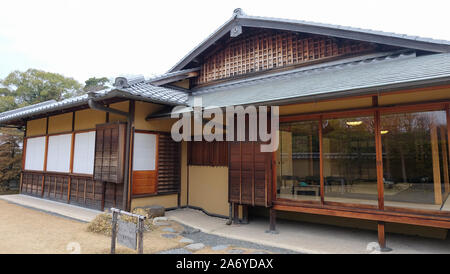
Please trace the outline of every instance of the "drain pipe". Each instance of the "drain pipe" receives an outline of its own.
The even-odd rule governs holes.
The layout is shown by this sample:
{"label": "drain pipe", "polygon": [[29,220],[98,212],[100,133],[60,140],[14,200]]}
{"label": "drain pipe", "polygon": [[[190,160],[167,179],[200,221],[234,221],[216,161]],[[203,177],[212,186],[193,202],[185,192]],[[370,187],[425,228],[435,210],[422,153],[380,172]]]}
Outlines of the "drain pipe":
{"label": "drain pipe", "polygon": [[132,113],[125,112],[115,109],[106,107],[98,102],[94,101],[95,96],[95,92],[88,92],[88,104],[90,108],[96,110],[111,113],[127,117],[126,137],[125,146],[126,144],[125,151],[125,165],[124,178],[123,201],[123,210],[128,211],[128,190],[129,178],[129,174],[130,158],[129,160],[130,152],[130,144],[132,117]]}

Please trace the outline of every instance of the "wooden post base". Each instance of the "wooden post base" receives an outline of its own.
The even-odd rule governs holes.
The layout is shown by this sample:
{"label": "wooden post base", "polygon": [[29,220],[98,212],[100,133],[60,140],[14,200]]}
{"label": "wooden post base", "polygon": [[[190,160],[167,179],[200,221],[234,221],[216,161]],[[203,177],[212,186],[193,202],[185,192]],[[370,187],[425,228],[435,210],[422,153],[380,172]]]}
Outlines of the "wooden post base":
{"label": "wooden post base", "polygon": [[269,230],[265,231],[267,232],[265,233],[278,234],[278,231],[276,229],[276,210],[272,208],[270,208],[270,223]]}
{"label": "wooden post base", "polygon": [[231,225],[233,220],[233,205],[230,201],[229,206],[229,218],[227,222],[226,221],[226,225]]}
{"label": "wooden post base", "polygon": [[233,203],[233,223],[235,224],[239,224],[239,205],[237,203]]}
{"label": "wooden post base", "polygon": [[386,245],[385,232],[385,222],[380,221],[377,225],[378,227],[378,242],[380,247],[380,251],[383,252],[387,252],[392,251],[392,249],[387,247]]}
{"label": "wooden post base", "polygon": [[248,217],[248,206],[246,205],[244,205],[242,206],[243,210],[243,219],[241,223],[246,224],[250,223],[249,222]]}

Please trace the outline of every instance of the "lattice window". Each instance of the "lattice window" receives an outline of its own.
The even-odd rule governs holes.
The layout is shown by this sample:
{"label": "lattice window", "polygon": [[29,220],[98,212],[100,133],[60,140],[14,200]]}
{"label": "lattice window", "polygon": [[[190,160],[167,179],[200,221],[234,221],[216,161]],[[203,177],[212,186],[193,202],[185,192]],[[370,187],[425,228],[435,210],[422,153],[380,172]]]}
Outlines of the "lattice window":
{"label": "lattice window", "polygon": [[223,79],[239,75],[300,64],[327,58],[373,51],[375,46],[369,43],[341,39],[337,39],[329,37],[270,30],[262,30],[258,31],[249,31],[236,38],[231,40],[220,50],[205,58],[199,76],[196,80],[196,84],[202,84],[216,80]]}

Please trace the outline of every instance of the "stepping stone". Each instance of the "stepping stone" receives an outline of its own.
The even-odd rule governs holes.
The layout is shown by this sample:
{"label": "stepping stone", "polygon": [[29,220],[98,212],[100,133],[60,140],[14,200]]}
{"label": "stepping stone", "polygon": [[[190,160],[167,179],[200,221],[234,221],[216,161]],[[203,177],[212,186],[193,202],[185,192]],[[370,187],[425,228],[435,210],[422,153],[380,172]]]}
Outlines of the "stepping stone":
{"label": "stepping stone", "polygon": [[171,224],[164,222],[158,222],[153,224],[156,226],[168,226]]}
{"label": "stepping stone", "polygon": [[176,232],[173,228],[169,227],[161,229],[166,232],[176,233],[174,232]]}
{"label": "stepping stone", "polygon": [[189,228],[185,228],[181,234],[192,234],[200,232],[200,230],[199,229]]}
{"label": "stepping stone", "polygon": [[175,234],[162,234],[163,237],[172,239],[177,237],[177,235]]}
{"label": "stepping stone", "polygon": [[231,254],[242,254],[244,251],[245,250],[237,249],[232,249],[228,252]]}
{"label": "stepping stone", "polygon": [[195,244],[191,244],[184,247],[188,249],[191,250],[199,250],[205,248],[205,245],[202,243],[193,243]]}
{"label": "stepping stone", "polygon": [[215,251],[223,250],[229,247],[229,245],[218,245],[211,248],[211,249]]}
{"label": "stepping stone", "polygon": [[149,206],[141,207],[137,207],[132,211],[137,212],[143,212],[147,217],[148,218],[153,218],[163,216],[165,215],[165,209],[163,206],[157,205],[153,205]]}
{"label": "stepping stone", "polygon": [[184,248],[176,248],[178,249],[173,249],[165,250],[157,253],[160,254],[192,254],[192,252],[188,250],[187,250]]}
{"label": "stepping stone", "polygon": [[191,239],[187,238],[183,238],[178,241],[181,243],[189,243],[190,244],[195,242]]}
{"label": "stepping stone", "polygon": [[168,220],[168,218],[166,217],[157,217],[153,219],[153,225],[158,226],[166,226],[171,225],[167,222]]}

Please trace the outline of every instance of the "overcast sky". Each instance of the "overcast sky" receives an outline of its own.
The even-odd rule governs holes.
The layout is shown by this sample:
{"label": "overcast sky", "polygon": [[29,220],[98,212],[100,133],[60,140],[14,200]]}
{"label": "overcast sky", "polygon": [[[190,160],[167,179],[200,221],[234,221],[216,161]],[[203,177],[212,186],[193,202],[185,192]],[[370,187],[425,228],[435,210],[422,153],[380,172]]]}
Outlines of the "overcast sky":
{"label": "overcast sky", "polygon": [[450,40],[450,21],[448,13],[450,6],[448,0],[408,1],[395,0],[359,1],[347,0],[287,1],[277,0],[237,1],[231,0],[211,1],[176,1],[172,0],[150,1],[128,0],[124,1],[102,0],[83,1],[79,0],[42,0],[36,1],[2,0],[0,4],[0,79],[6,77],[10,71],[34,68],[59,73],[83,82],[90,77],[113,77],[124,74],[142,74],[147,77],[156,74],[165,72],[216,29],[232,16],[233,9],[240,7],[246,14],[253,15],[296,19],[335,24]]}

